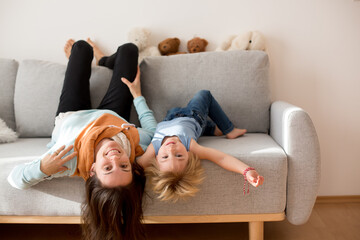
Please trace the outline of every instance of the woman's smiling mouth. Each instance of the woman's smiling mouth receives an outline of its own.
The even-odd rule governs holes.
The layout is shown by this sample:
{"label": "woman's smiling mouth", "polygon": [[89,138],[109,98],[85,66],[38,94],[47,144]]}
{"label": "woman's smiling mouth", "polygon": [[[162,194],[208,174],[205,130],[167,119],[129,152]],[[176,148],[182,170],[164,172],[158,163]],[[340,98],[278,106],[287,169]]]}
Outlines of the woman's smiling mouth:
{"label": "woman's smiling mouth", "polygon": [[110,150],[104,155],[109,156],[120,154],[120,151],[117,149],[112,149]]}

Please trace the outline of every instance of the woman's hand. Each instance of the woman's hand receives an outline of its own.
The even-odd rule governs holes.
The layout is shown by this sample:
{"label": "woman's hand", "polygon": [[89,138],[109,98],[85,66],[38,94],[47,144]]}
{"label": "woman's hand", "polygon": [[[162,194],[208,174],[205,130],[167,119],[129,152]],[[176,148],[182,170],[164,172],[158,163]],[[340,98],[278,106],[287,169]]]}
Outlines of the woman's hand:
{"label": "woman's hand", "polygon": [[65,171],[69,168],[62,166],[67,162],[76,157],[77,153],[78,152],[73,152],[73,153],[65,157],[64,157],[73,147],[72,145],[68,147],[65,150],[65,145],[55,151],[54,153],[46,155],[41,161],[40,166],[40,170],[45,174],[49,176],[56,173],[63,171]]}
{"label": "woman's hand", "polygon": [[255,187],[257,187],[263,184],[264,180],[264,177],[259,175],[258,174],[255,170],[251,170],[246,173],[246,177],[249,183],[253,185]]}
{"label": "woman's hand", "polygon": [[134,99],[140,96],[142,96],[141,91],[140,74],[140,69],[138,66],[137,74],[133,82],[131,82],[125,78],[121,78],[122,82],[127,85]]}

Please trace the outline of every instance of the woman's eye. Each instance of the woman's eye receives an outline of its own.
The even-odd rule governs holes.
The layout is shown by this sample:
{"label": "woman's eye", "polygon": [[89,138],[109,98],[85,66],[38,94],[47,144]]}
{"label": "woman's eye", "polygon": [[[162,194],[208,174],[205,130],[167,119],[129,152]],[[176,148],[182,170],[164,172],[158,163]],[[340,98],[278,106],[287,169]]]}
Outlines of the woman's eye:
{"label": "woman's eye", "polygon": [[166,159],[168,158],[168,156],[164,156],[161,158]]}
{"label": "woman's eye", "polygon": [[182,157],[182,155],[181,154],[177,154],[176,157]]}
{"label": "woman's eye", "polygon": [[111,170],[111,166],[107,166],[103,169],[106,171],[110,171]]}
{"label": "woman's eye", "polygon": [[129,166],[126,164],[121,164],[120,167],[123,168],[127,168]]}

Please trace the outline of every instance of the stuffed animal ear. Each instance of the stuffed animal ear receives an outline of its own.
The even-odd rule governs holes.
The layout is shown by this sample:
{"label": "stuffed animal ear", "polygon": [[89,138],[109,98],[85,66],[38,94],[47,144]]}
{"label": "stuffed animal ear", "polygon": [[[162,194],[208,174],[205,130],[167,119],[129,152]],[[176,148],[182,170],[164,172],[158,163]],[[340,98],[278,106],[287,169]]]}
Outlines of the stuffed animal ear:
{"label": "stuffed animal ear", "polygon": [[202,39],[205,44],[204,48],[205,47],[208,45],[208,41],[204,39]]}
{"label": "stuffed animal ear", "polygon": [[179,46],[180,43],[180,39],[176,38],[174,38],[174,39]]}
{"label": "stuffed animal ear", "polygon": [[249,45],[249,50],[258,50],[265,51],[266,47],[265,41],[265,37],[259,32],[258,31],[254,31],[253,33],[252,31],[251,41]]}
{"label": "stuffed animal ear", "polygon": [[217,51],[225,51],[229,49],[233,40],[236,36],[237,35],[231,35],[227,37],[220,45],[216,50]]}
{"label": "stuffed animal ear", "polygon": [[248,50],[249,44],[249,43],[251,39],[252,32],[246,32],[246,33],[238,35],[238,36],[234,38],[229,49],[230,50]]}
{"label": "stuffed animal ear", "polygon": [[142,28],[141,29],[148,38],[151,34],[151,33],[148,29]]}
{"label": "stuffed animal ear", "polygon": [[189,50],[191,42],[192,41],[188,41],[187,43],[187,47]]}

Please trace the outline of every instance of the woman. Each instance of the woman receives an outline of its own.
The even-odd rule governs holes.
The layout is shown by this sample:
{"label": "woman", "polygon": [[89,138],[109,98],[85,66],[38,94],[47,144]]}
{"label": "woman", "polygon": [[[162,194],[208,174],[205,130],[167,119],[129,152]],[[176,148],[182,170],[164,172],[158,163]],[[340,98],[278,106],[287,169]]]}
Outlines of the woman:
{"label": "woman", "polygon": [[[142,214],[142,199],[145,183],[144,169],[135,162],[135,158],[143,154],[150,142],[156,128],[156,121],[144,98],[141,94],[140,79],[140,74],[138,66],[138,50],[136,46],[130,43],[120,46],[115,54],[106,57],[89,38],[87,41],[79,41],[69,40],[64,49],[69,60],[66,71],[63,87],[57,112],[51,142],[47,145],[50,149],[44,155],[30,163],[16,166],[9,175],[8,180],[12,186],[21,189],[27,188],[47,179],[66,176],[81,176],[86,182],[86,199],[82,206],[83,232],[85,239],[142,239],[145,235],[141,222]],[[94,54],[99,66],[106,66],[114,71],[108,90],[97,109],[91,109],[89,82],[91,71],[91,64]],[[135,128],[133,124],[128,123],[133,100],[142,128]]]}

